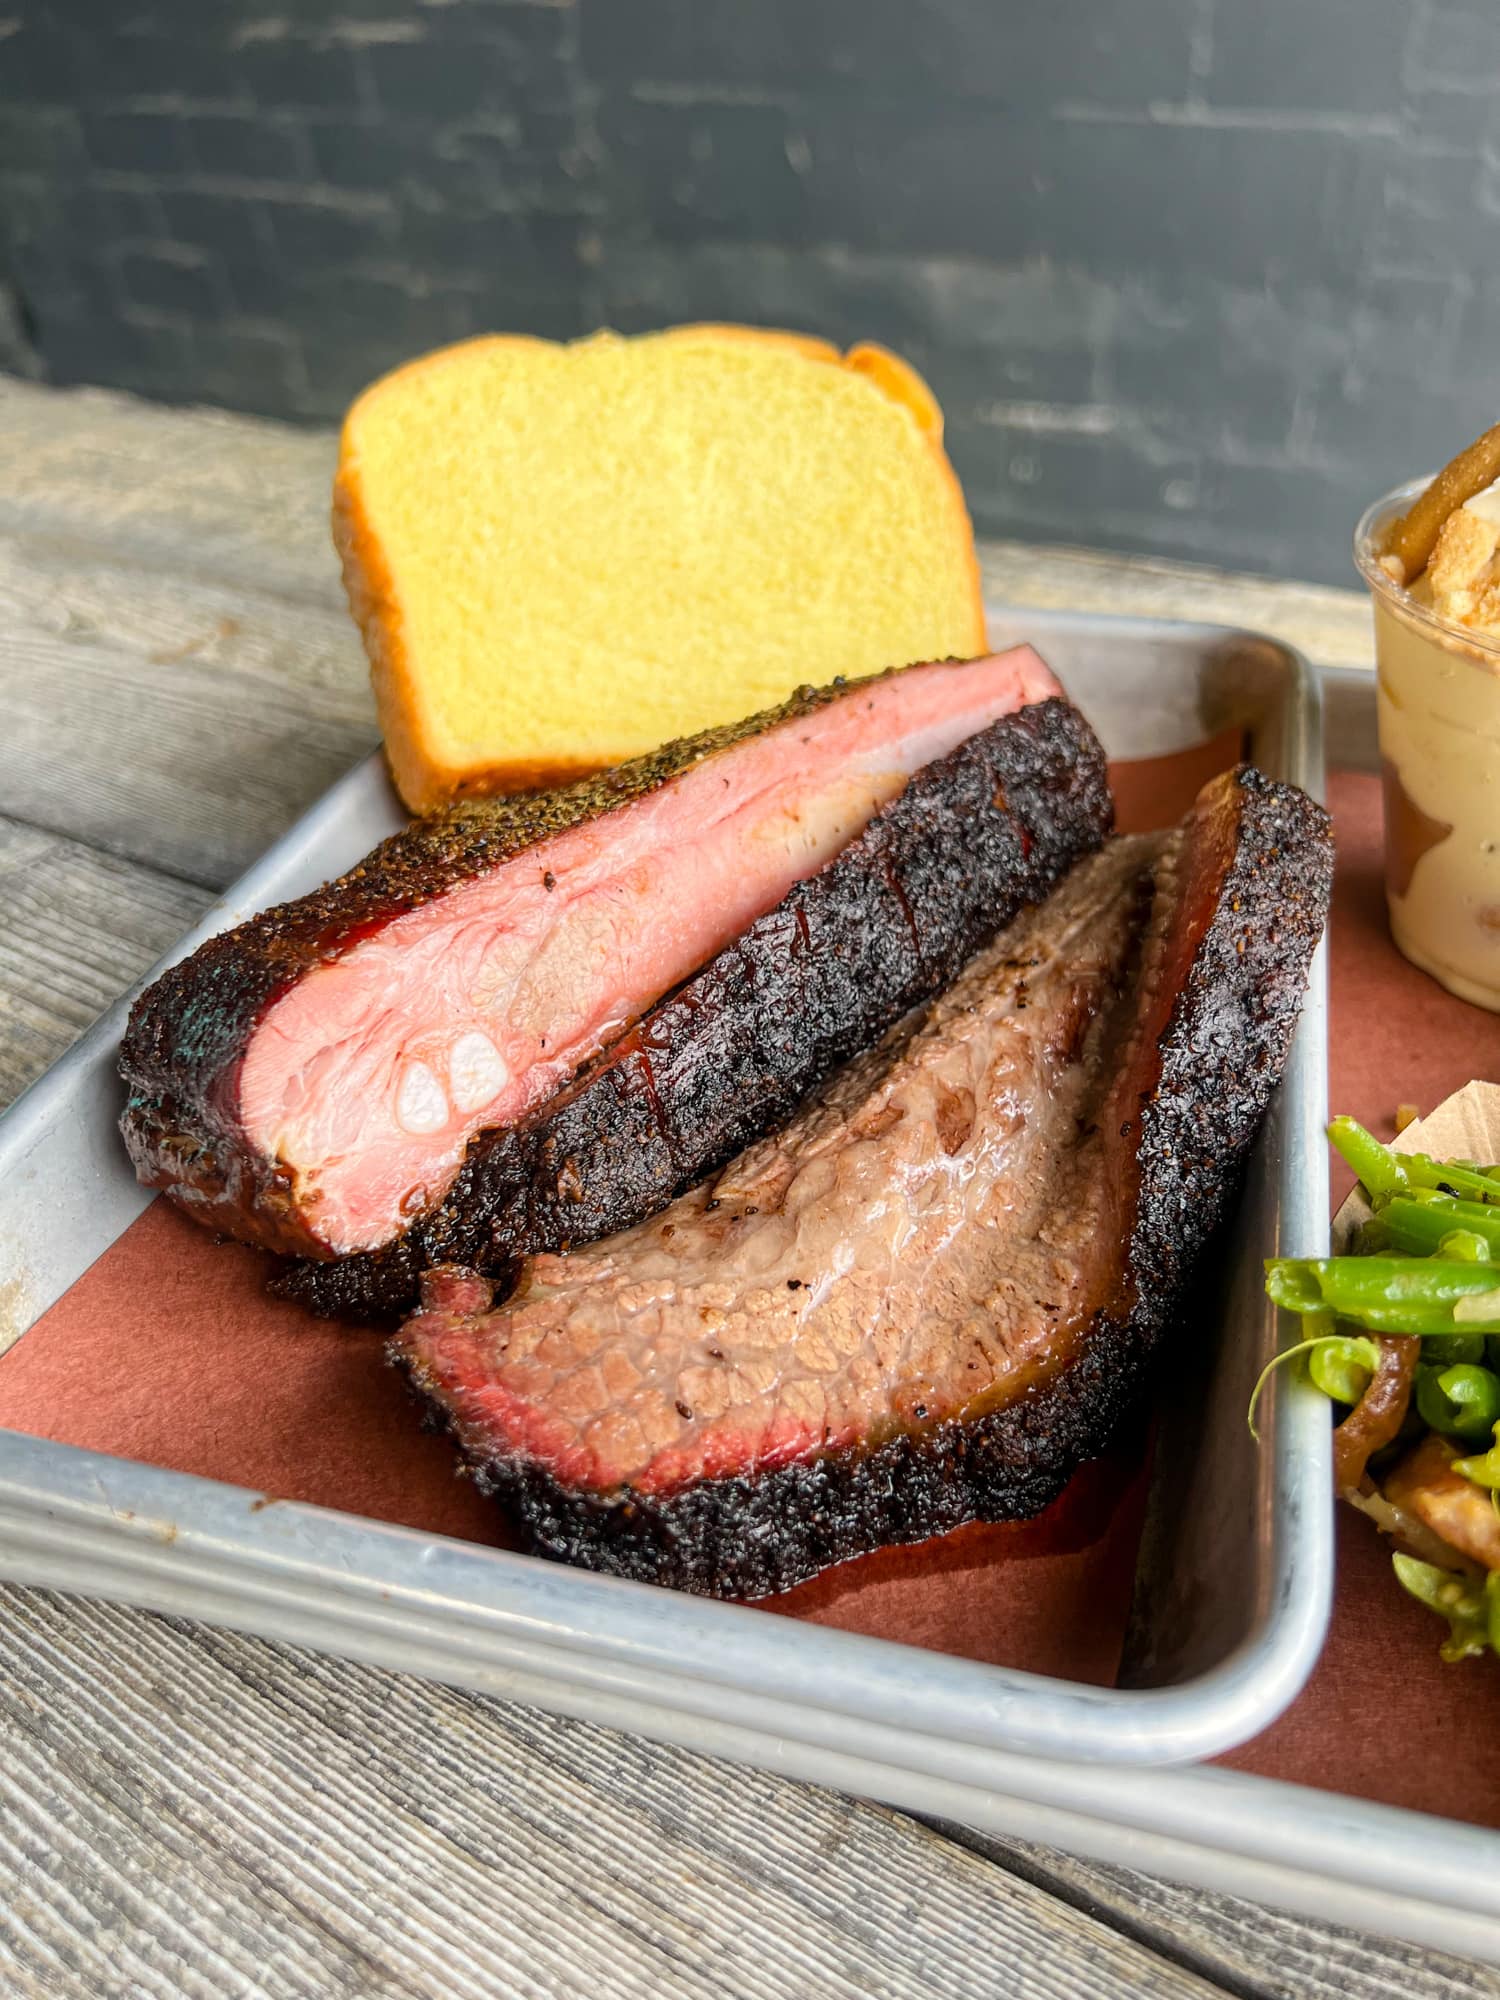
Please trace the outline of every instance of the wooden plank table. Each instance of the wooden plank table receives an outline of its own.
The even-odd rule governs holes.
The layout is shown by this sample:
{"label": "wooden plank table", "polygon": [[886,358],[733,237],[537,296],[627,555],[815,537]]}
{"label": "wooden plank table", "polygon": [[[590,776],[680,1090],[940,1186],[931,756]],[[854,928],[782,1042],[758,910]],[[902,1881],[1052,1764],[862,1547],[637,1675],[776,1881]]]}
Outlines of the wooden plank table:
{"label": "wooden plank table", "polygon": [[[161,1617],[11,1587],[0,1591],[0,1990],[7,1996],[495,1996],[1045,1996],[1500,1995],[1500,1973],[852,1800],[506,1704]],[[24,1087],[299,813],[376,740],[361,649],[344,612],[326,525],[332,438],[205,412],[166,411],[98,392],[56,392],[0,381],[0,1104]],[[1368,617],[1358,595],[1070,552],[995,545],[985,551],[992,594],[1018,602],[1225,619],[1279,632],[1325,662],[1365,659]]]}

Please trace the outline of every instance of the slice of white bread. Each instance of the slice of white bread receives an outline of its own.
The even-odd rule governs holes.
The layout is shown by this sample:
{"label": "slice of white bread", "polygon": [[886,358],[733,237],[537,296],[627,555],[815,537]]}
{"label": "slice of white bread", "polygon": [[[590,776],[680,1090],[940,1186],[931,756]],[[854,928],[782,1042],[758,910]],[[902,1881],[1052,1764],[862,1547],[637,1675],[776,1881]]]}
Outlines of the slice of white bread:
{"label": "slice of white bread", "polygon": [[427,812],[458,796],[557,782],[778,702],[798,686],[931,658],[975,656],[986,649],[979,571],[962,493],[941,446],[942,417],[927,385],[900,359],[872,345],[841,354],[818,340],[736,327],[692,326],[628,340],[607,332],[568,346],[509,335],[481,338],[425,356],[374,384],[346,418],[335,488],[334,530],[352,610],[365,638],[390,765],[407,806]]}

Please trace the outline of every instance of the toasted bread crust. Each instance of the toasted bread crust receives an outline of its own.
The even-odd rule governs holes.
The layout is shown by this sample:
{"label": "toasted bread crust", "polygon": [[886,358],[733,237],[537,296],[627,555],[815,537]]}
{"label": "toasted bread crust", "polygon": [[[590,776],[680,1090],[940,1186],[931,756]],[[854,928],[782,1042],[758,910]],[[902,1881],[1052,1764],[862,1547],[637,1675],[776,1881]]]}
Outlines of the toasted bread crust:
{"label": "toasted bread crust", "polygon": [[[364,640],[388,762],[400,797],[413,813],[429,813],[456,799],[568,783],[601,768],[597,759],[516,759],[479,768],[444,757],[424,725],[421,672],[411,656],[388,558],[369,520],[353,438],[359,410],[399,385],[449,365],[456,356],[480,349],[534,349],[557,345],[530,336],[486,335],[446,347],[408,363],[375,383],[354,403],[345,422],[333,491],[332,532],[350,610]],[[831,343],[792,331],[700,322],[672,329],[653,337],[686,344],[705,341],[769,347],[855,372],[908,412],[938,464],[952,516],[952,532],[967,550],[973,611],[970,653],[977,655],[987,649],[981,572],[963,492],[942,446],[942,413],[929,387],[907,363],[883,348],[865,342],[842,354]]]}

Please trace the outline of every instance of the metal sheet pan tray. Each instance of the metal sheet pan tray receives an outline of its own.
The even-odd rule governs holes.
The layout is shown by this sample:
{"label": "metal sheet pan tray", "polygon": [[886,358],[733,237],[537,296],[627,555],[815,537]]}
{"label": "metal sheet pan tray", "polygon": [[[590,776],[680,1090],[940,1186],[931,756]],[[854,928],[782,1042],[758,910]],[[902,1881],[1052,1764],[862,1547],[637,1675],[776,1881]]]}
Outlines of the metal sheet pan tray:
{"label": "metal sheet pan tray", "polygon": [[[872,1725],[922,1734],[970,1755],[982,1748],[1130,1764],[1207,1756],[1251,1737],[1291,1700],[1308,1674],[1325,1630],[1331,1573],[1326,1416],[1318,1397],[1280,1394],[1263,1453],[1244,1434],[1247,1392],[1276,1337],[1258,1278],[1263,1255],[1318,1248],[1325,1225],[1325,993],[1321,954],[1287,1075],[1260,1141],[1214,1291],[1212,1364],[1188,1408],[1163,1411],[1156,1464],[1170,1467],[1170,1491],[1152,1495],[1121,1682],[1108,1688],[1063,1681],[559,1568],[538,1560],[297,1504],[252,1511],[242,1490],[9,1432],[0,1434],[0,1568],[10,1575],[110,1593],[493,1689],[518,1672],[540,1674],[556,1695],[648,1684],[666,1709],[705,1720],[748,1720],[757,1703],[793,1703],[809,1740],[850,1751]],[[1322,776],[1318,692],[1307,666],[1277,644],[1225,630],[1034,614],[1025,619],[1116,758],[1157,757],[1235,731],[1265,769],[1317,791]],[[115,1133],[123,1001],[0,1121],[0,1294],[13,1301],[12,1339],[24,1334],[145,1209]],[[354,770],[240,882],[174,956],[257,907],[300,893],[356,859],[400,820],[378,760]]]}
{"label": "metal sheet pan tray", "polygon": [[[1327,1223],[1325,971],[1321,952],[1288,1071],[1253,1157],[1245,1194],[1212,1276],[1195,1345],[1203,1376],[1162,1407],[1124,1664],[1115,1686],[1084,1685],[588,1574],[527,1557],[295,1502],[266,1508],[247,1490],[10,1431],[0,1432],[0,1574],[200,1617],[815,1774],[883,1795],[954,1810],[951,1787],[1003,1789],[1018,1757],[1124,1768],[1208,1757],[1256,1734],[1294,1698],[1315,1661],[1327,1621],[1332,1569],[1327,1405],[1293,1383],[1278,1389],[1259,1452],[1243,1423],[1249,1389],[1277,1336],[1259,1281],[1262,1257],[1321,1249]],[[1319,688],[1305,662],[1274,642],[1220,628],[1049,614],[996,613],[995,638],[1035,637],[1117,759],[1155,758],[1234,732],[1265,770],[1320,791],[1322,764]],[[118,1144],[115,1054],[127,1004],[122,1001],[0,1121],[0,1298],[10,1303],[0,1351],[20,1340],[149,1205]],[[172,956],[265,904],[301,893],[358,858],[400,819],[380,764],[374,759],[352,772],[240,882]],[[926,1774],[922,1783],[875,1775],[879,1764]]]}

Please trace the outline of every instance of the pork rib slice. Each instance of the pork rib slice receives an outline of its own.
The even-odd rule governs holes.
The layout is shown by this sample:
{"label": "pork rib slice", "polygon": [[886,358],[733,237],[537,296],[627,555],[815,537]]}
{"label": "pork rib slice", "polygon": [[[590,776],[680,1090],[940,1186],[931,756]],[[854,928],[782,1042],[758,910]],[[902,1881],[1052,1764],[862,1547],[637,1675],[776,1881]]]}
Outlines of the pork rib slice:
{"label": "pork rib slice", "polygon": [[1003,718],[920,771],[831,864],[803,882],[598,1057],[574,1082],[515,1125],[477,1136],[445,1197],[394,1242],[371,1254],[287,1266],[273,1287],[320,1312],[344,1318],[391,1319],[411,1309],[424,1268],[450,1261],[502,1276],[523,1254],[581,1245],[643,1220],[782,1120],[835,1066],[876,1041],[903,1013],[948,985],[971,955],[1107,835],[1112,814],[1103,751],[1076,709],[1052,699]]}
{"label": "pork rib slice", "polygon": [[510,1304],[494,1310],[486,1282],[454,1267],[427,1274],[423,1304],[391,1348],[452,1429],[479,1483],[516,1507],[541,1552],[631,1576],[742,1598],[784,1589],[828,1565],[886,1543],[915,1541],[973,1519],[1019,1518],[1038,1511],[1103,1443],[1131,1400],[1201,1248],[1220,1221],[1286,1055],[1329,899],[1332,851],[1326,814],[1302,794],[1246,769],[1212,782],[1174,834],[1112,842],[986,948],[925,1016],[852,1064],[785,1128],[652,1220],[581,1253],[532,1259]]}
{"label": "pork rib slice", "polygon": [[122,1128],[139,1175],[212,1228],[295,1255],[326,1257],[377,1248],[444,1193],[474,1132],[520,1118],[629,1023],[840,850],[919,768],[1003,715],[1059,691],[1035,653],[1024,648],[974,661],[925,663],[857,683],[803,690],[782,707],[552,793],[467,802],[395,836],[339,881],[213,939],[136,1002],[121,1054],[130,1096]]}

